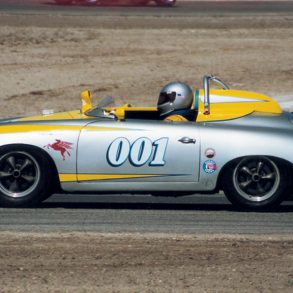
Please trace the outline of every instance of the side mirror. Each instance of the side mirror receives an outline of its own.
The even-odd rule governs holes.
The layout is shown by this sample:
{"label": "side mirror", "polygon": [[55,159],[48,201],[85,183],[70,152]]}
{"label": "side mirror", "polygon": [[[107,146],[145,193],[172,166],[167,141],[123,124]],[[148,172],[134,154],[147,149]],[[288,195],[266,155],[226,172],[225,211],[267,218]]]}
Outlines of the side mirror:
{"label": "side mirror", "polygon": [[227,90],[230,89],[229,86],[222,81],[218,78],[214,76],[210,75],[206,75],[203,77],[204,93],[204,115],[209,115],[210,113],[210,96],[209,92],[210,86],[210,81],[213,81],[223,89]]}

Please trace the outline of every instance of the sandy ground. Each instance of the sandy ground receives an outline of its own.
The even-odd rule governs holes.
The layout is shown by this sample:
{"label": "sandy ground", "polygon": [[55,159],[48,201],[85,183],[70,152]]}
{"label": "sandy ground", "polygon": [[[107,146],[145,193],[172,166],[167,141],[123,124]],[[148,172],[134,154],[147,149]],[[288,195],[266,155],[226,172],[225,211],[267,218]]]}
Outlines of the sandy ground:
{"label": "sandy ground", "polygon": [[[178,79],[197,87],[201,86],[202,75],[209,73],[217,75],[235,88],[257,91],[276,97],[286,107],[292,107],[293,43],[293,17],[256,17],[216,19],[212,18],[180,19],[138,19],[132,18],[108,19],[19,16],[12,17],[0,15],[0,94],[1,116],[6,117],[38,114],[43,109],[68,110],[80,107],[79,93],[84,89],[91,89],[96,100],[106,95],[115,96],[117,104],[128,102],[137,105],[155,105],[160,88],[166,83]],[[144,235],[52,234],[43,235],[0,233],[0,292],[293,292],[293,239],[271,239],[265,236],[261,239],[216,237],[209,239],[197,236]]]}
{"label": "sandy ground", "polygon": [[234,237],[193,235],[194,236],[147,234],[87,234],[80,233],[58,234],[28,234],[0,233],[0,240],[0,292],[99,292],[234,292],[293,292],[293,237],[256,237],[250,236]]}
{"label": "sandy ground", "polygon": [[[172,28],[166,28],[166,20],[158,18],[145,20],[121,18],[120,24],[116,18],[112,23],[109,18],[97,20],[93,18],[83,19],[68,17],[64,19],[60,17],[51,18],[27,16],[23,17],[18,16],[13,18],[1,17],[0,24],[0,100],[2,117],[37,114],[43,109],[66,110],[80,108],[79,94],[84,89],[91,89],[96,100],[106,95],[114,96],[118,104],[129,102],[136,105],[156,105],[159,90],[165,84],[174,80],[180,80],[188,83],[194,87],[202,86],[202,76],[207,73],[217,75],[234,88],[244,89],[262,92],[290,104],[292,100],[293,50],[293,17],[271,17],[231,18],[227,20],[208,18],[200,18],[195,20],[179,18],[168,20],[167,24]],[[160,22],[163,29],[159,28]]]}

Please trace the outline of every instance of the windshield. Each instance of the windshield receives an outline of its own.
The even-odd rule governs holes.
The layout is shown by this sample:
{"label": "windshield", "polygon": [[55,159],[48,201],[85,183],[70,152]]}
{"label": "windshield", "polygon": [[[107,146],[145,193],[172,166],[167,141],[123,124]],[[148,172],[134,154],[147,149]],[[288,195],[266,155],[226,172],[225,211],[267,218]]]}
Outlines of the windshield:
{"label": "windshield", "polygon": [[111,96],[105,96],[95,107],[86,112],[86,115],[91,116],[97,117],[108,118],[112,119],[116,118],[116,117],[112,111],[108,109],[104,109],[106,108],[110,108],[115,106],[115,99]]}

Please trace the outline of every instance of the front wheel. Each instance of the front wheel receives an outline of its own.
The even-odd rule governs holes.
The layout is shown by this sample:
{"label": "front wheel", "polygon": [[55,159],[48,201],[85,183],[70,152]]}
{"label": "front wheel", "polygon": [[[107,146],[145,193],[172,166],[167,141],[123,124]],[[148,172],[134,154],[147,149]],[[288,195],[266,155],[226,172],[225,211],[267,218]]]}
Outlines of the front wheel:
{"label": "front wheel", "polygon": [[155,0],[155,1],[158,6],[163,6],[170,7],[175,5],[176,4],[176,0]]}
{"label": "front wheel", "polygon": [[45,199],[51,194],[52,172],[48,161],[46,157],[38,151],[33,148],[22,146],[24,147],[6,147],[1,150],[0,155],[0,204],[3,206],[10,207],[31,206]]}
{"label": "front wheel", "polygon": [[270,158],[262,156],[245,157],[237,162],[232,163],[228,168],[223,171],[222,183],[223,189],[229,201],[236,206],[241,208],[253,210],[262,210],[277,207],[285,198],[288,184],[286,178],[286,170],[284,164]]}

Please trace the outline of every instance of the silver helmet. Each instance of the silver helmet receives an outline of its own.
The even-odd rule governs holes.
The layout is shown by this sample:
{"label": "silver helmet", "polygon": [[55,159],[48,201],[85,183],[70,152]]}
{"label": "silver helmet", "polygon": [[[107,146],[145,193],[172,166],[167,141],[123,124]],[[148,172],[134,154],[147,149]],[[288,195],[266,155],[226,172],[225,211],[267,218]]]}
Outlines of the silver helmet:
{"label": "silver helmet", "polygon": [[172,82],[164,86],[160,92],[160,93],[157,105],[158,110],[161,116],[172,112],[178,110],[190,110],[193,100],[193,94],[191,89],[187,84],[180,82]]}

